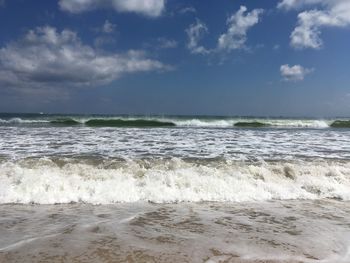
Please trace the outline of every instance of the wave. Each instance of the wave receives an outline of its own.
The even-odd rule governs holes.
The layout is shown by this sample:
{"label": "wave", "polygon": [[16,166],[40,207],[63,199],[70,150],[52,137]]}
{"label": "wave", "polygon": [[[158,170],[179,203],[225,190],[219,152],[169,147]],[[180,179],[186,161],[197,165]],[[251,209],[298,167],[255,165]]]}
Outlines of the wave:
{"label": "wave", "polygon": [[258,128],[262,127],[283,128],[329,128],[329,124],[327,121],[319,120],[304,120],[282,119],[242,119],[215,119],[214,120],[208,119],[199,119],[177,120],[179,119],[172,120],[177,126],[184,127],[213,127],[224,128],[237,127]]}
{"label": "wave", "polygon": [[350,128],[350,120],[338,120],[334,121],[333,123],[331,123],[330,127],[335,128]]}
{"label": "wave", "polygon": [[122,202],[129,202],[146,201],[160,203],[213,201],[232,202],[301,199],[316,199],[333,198],[343,200],[350,200],[350,162],[318,161],[294,163],[283,162],[261,163],[247,163],[228,161],[189,161],[174,158],[167,160],[99,160],[45,159],[31,159],[16,161],[3,161],[0,165],[0,203],[25,203],[50,204],[79,202],[95,204],[108,204]]}
{"label": "wave", "polygon": [[175,126],[175,124],[171,122],[165,122],[156,120],[138,119],[133,120],[131,119],[127,120],[119,119],[91,119],[87,121],[84,124],[88,126],[99,127],[154,127]]}
{"label": "wave", "polygon": [[243,127],[252,128],[266,127],[270,126],[270,124],[261,122],[253,121],[255,122],[238,122],[233,125],[236,127],[240,127],[245,128]]}
{"label": "wave", "polygon": [[56,119],[49,122],[52,124],[61,125],[66,125],[68,126],[73,125],[77,125],[82,124],[82,123],[73,119],[69,118],[58,118],[60,119]]}
{"label": "wave", "polygon": [[35,119],[29,120],[18,118],[13,118],[8,120],[0,119],[0,124],[46,124],[44,125],[50,124],[55,125],[69,126],[84,125],[92,127],[154,127],[177,126],[173,122],[160,120],[150,119],[113,119],[109,118],[89,119],[86,120],[77,118],[66,118],[44,119]]}
{"label": "wave", "polygon": [[192,119],[177,119],[171,120],[173,119],[166,119],[169,121],[173,121],[176,126],[183,127],[200,127],[219,128],[224,128],[233,127],[233,125],[234,121],[226,120],[219,120],[221,119],[216,120],[212,120]]}
{"label": "wave", "polygon": [[15,118],[12,118],[8,119],[0,119],[0,124],[23,124],[40,123],[47,123],[50,121],[43,119],[29,119]]}
{"label": "wave", "polygon": [[76,116],[59,117],[55,116],[50,117],[46,117],[42,119],[24,119],[18,118],[4,119],[0,119],[0,124],[10,125],[23,124],[41,124],[45,125],[49,124],[56,125],[69,126],[84,125],[94,127],[175,127],[197,127],[220,128],[232,128],[236,127],[257,128],[265,127],[276,128],[327,128],[331,127],[333,128],[350,127],[350,121],[346,121],[338,120],[334,121],[314,120],[281,119],[249,119],[235,118],[213,119],[187,118],[153,117],[102,117],[96,118]]}

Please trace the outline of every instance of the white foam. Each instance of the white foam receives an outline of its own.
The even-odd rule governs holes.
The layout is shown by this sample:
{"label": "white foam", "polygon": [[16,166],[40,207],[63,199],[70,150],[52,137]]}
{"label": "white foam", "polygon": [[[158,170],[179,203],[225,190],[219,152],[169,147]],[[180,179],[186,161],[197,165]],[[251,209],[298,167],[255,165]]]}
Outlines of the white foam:
{"label": "white foam", "polygon": [[149,163],[131,161],[118,165],[112,161],[99,166],[95,166],[87,163],[79,163],[69,162],[61,167],[49,160],[42,159],[37,161],[5,162],[0,165],[0,203],[32,203],[46,204],[80,202],[96,204],[106,204],[118,202],[125,202],[148,201],[160,203],[189,201],[189,202],[212,201],[231,202],[296,199],[312,199],[335,198],[350,200],[350,163],[341,163],[313,162],[296,164],[296,163],[255,164],[233,163],[220,163],[201,165],[190,163],[177,159],[173,159],[169,161],[156,161]]}
{"label": "white foam", "polygon": [[198,119],[178,120],[174,120],[170,119],[168,120],[174,122],[176,126],[185,127],[224,127],[222,128],[229,127],[233,127],[234,122],[229,120],[204,120]]}
{"label": "white foam", "polygon": [[227,158],[239,160],[247,160],[256,159],[273,160],[307,158],[319,158],[350,159],[350,130],[326,130],[304,129],[296,131],[285,129],[227,129],[169,128],[153,129],[131,128],[92,128],[83,126],[65,127],[46,126],[42,127],[7,126],[0,129],[0,156],[5,156],[16,159],[29,157],[58,156],[95,155],[122,158],[131,158],[148,156],[159,157],[204,158]]}
{"label": "white foam", "polygon": [[31,123],[48,123],[49,121],[50,120],[38,119],[26,119],[16,118],[12,118],[7,120],[3,119],[0,119],[0,123],[7,124],[14,124]]}
{"label": "white foam", "polygon": [[265,123],[267,123],[274,127],[294,128],[329,128],[330,126],[329,122],[322,120],[297,120],[289,119],[291,120],[286,120],[280,119],[282,120],[269,120]]}
{"label": "white foam", "polygon": [[[291,128],[329,128],[329,121],[319,120],[305,120],[283,119],[245,119],[234,119],[206,119],[208,120],[202,119],[187,119],[183,120],[171,119],[167,119],[166,121],[174,122],[177,126],[184,127],[221,127],[223,128],[234,127],[235,124],[239,122],[246,122],[248,123],[253,122],[257,122],[269,125],[270,127]],[[164,119],[157,119],[160,121],[164,121]]]}

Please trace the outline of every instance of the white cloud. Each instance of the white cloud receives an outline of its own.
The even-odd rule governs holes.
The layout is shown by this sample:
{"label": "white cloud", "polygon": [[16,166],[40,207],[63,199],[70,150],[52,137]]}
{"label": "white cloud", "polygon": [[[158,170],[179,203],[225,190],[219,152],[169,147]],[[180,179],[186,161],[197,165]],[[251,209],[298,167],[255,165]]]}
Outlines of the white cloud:
{"label": "white cloud", "polygon": [[306,75],[314,71],[311,69],[305,68],[300,65],[288,66],[290,65],[286,64],[280,67],[280,72],[285,81],[300,81],[304,79]]}
{"label": "white cloud", "polygon": [[286,10],[302,8],[308,6],[316,5],[322,9],[314,9],[302,12],[298,14],[298,21],[296,27],[291,34],[291,46],[297,49],[309,48],[318,49],[322,47],[323,43],[322,39],[320,37],[322,27],[343,27],[350,26],[350,0],[283,0],[278,4],[278,8],[284,9]]}
{"label": "white cloud", "polygon": [[157,48],[162,49],[169,49],[176,48],[178,46],[178,42],[172,39],[168,39],[163,37],[161,37],[157,39]]}
{"label": "white cloud", "polygon": [[196,23],[190,25],[186,32],[188,36],[188,44],[187,46],[191,53],[196,54],[207,54],[221,52],[225,51],[230,53],[232,50],[245,48],[245,44],[247,40],[247,34],[248,30],[259,22],[260,15],[263,13],[263,9],[255,9],[250,12],[247,12],[247,8],[245,6],[241,6],[239,10],[228,18],[227,21],[228,28],[226,33],[220,35],[218,39],[217,46],[212,49],[208,49],[203,46],[199,45],[199,41],[200,41],[204,34],[208,33],[208,28],[204,23],[197,19]]}
{"label": "white cloud", "polygon": [[246,13],[248,9],[244,6],[241,6],[239,10],[230,17],[228,18],[227,22],[228,28],[227,32],[221,35],[218,40],[218,50],[225,50],[230,51],[235,49],[239,49],[243,48],[245,43],[247,39],[247,31],[253,26],[259,22],[259,16],[263,13],[263,9],[255,9],[250,12]]}
{"label": "white cloud", "polygon": [[108,20],[106,20],[102,27],[102,32],[109,34],[114,32],[116,28],[116,25],[112,23]]}
{"label": "white cloud", "polygon": [[[153,54],[157,54],[153,52],[159,52],[157,51],[164,50],[173,49],[178,47],[178,43],[176,40],[165,37],[157,37],[159,38],[154,38],[147,41],[143,43],[142,48],[143,46],[143,49],[148,50]],[[159,55],[158,53],[157,57]]]}
{"label": "white cloud", "polygon": [[118,25],[114,24],[108,20],[105,20],[105,21],[102,26],[92,28],[92,30],[99,34],[94,40],[94,46],[99,47],[110,45],[116,42],[116,35],[114,34]]}
{"label": "white cloud", "polygon": [[160,16],[163,11],[165,7],[165,0],[59,0],[59,5],[62,10],[72,13],[80,13],[100,8],[112,8],[119,12],[131,12],[140,14],[145,15],[151,17],[155,17]]}
{"label": "white cloud", "polygon": [[185,7],[179,10],[179,13],[182,14],[191,13],[195,13],[197,12],[195,8],[190,6],[191,7]]}
{"label": "white cloud", "polygon": [[[327,2],[328,0],[282,0],[282,1],[278,3],[277,7],[281,9],[291,10],[292,9],[297,9],[302,7],[306,5],[318,4]],[[331,1],[335,1],[337,0],[329,0]]]}
{"label": "white cloud", "polygon": [[0,49],[0,86],[9,88],[26,90],[33,89],[71,88],[75,87],[96,86],[109,83],[125,74],[138,72],[168,69],[168,67],[160,62],[146,57],[145,52],[132,50],[122,54],[108,54],[102,53],[89,46],[82,43],[75,32],[67,29],[59,32],[54,28],[46,26],[37,28],[28,32],[22,39],[8,44]]}
{"label": "white cloud", "polygon": [[100,48],[106,46],[111,45],[116,43],[116,38],[114,37],[109,36],[111,35],[105,35],[101,36],[97,36],[94,40],[94,46]]}
{"label": "white cloud", "polygon": [[208,33],[208,29],[204,23],[197,19],[195,23],[190,25],[186,30],[186,31],[188,38],[188,42],[187,47],[190,51],[191,53],[196,54],[206,54],[210,52],[210,51],[205,48],[204,47],[199,45],[200,40],[204,35]]}

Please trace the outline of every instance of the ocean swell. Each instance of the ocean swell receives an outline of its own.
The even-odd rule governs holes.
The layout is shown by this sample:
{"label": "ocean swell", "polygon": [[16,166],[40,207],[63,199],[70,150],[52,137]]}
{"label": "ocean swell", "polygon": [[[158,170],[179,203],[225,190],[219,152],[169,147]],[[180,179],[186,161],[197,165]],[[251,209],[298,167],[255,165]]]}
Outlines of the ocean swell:
{"label": "ocean swell", "polygon": [[215,128],[291,128],[312,128],[316,129],[333,127],[331,128],[349,128],[350,126],[349,121],[335,120],[336,121],[314,120],[282,119],[269,119],[259,118],[255,119],[239,118],[187,118],[183,117],[179,118],[175,117],[99,117],[98,118],[86,116],[68,116],[48,116],[41,118],[35,118],[31,119],[21,118],[0,119],[0,125],[27,125],[34,126],[41,125],[48,126],[52,125],[56,127],[59,126],[77,126],[100,127],[167,127],[171,127],[175,126],[180,127],[192,127]]}
{"label": "ocean swell", "polygon": [[88,126],[99,127],[158,127],[171,126],[175,126],[175,124],[171,122],[160,121],[156,120],[140,119],[91,119],[87,121],[84,124]]}
{"label": "ocean swell", "polygon": [[219,128],[262,128],[266,127],[273,128],[331,128],[350,128],[350,121],[346,120],[318,120],[296,119],[287,119],[247,118],[202,118],[180,117],[158,117],[154,116],[148,117],[124,117],[120,116],[108,117],[78,116],[48,116],[44,117],[39,117],[31,119],[17,117],[8,119],[0,119],[0,125],[39,125],[70,126],[108,127],[171,127],[175,126],[180,127],[196,127]]}
{"label": "ocean swell", "polygon": [[301,199],[315,199],[334,198],[344,200],[350,200],[350,162],[323,161],[295,162],[250,163],[225,161],[200,162],[183,160],[175,158],[167,160],[100,160],[86,161],[70,159],[44,159],[29,159],[17,161],[3,161],[0,165],[0,203],[25,203],[50,204],[79,202],[95,204],[108,204],[122,202],[129,202],[146,201],[158,203],[189,202],[213,201],[228,202]]}
{"label": "ocean swell", "polygon": [[350,120],[337,120],[333,122],[330,126],[333,128],[350,128]]}

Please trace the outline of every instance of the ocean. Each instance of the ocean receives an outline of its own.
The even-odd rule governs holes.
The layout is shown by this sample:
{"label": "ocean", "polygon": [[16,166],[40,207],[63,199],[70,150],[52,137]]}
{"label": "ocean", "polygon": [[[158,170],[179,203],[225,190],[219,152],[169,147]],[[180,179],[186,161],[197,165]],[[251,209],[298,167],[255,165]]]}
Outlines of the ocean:
{"label": "ocean", "polygon": [[180,116],[74,115],[33,114],[0,114],[0,262],[350,262],[350,120],[343,118],[330,119]]}

